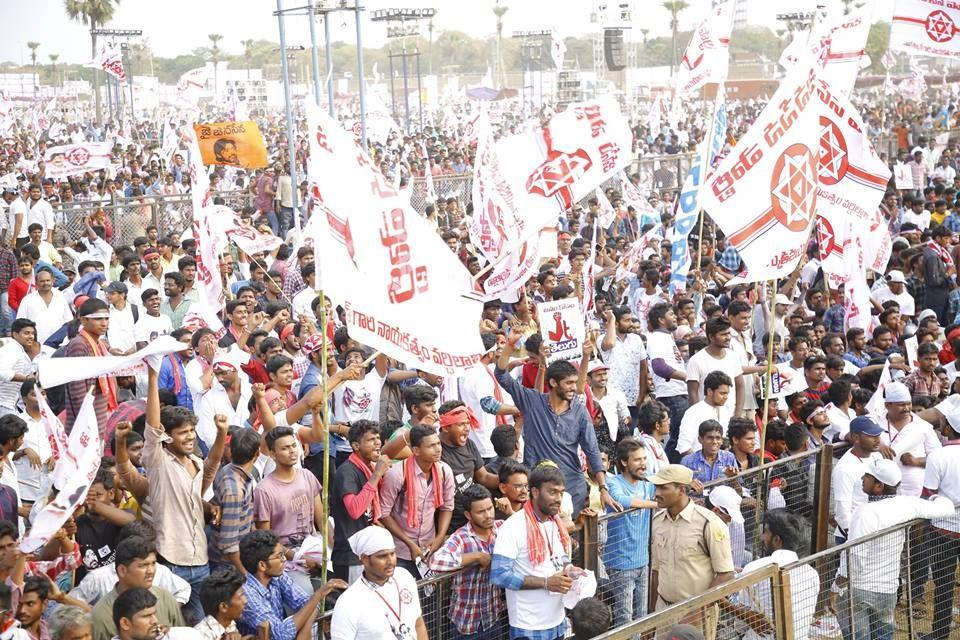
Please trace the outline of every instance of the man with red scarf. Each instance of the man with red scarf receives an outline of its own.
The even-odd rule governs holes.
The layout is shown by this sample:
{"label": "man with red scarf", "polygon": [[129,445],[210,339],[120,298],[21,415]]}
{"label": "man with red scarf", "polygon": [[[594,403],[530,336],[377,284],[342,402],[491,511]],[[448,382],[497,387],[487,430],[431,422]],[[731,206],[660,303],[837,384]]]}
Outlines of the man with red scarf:
{"label": "man with red scarf", "polygon": [[584,571],[570,564],[570,538],[560,518],[559,513],[566,482],[563,474],[557,467],[541,464],[530,474],[529,482],[531,495],[523,509],[509,517],[498,531],[491,562],[490,580],[494,585],[505,589],[511,638],[536,638],[540,640],[558,640],[565,636],[566,627],[563,596]]}
{"label": "man with red scarf", "polygon": [[956,269],[949,251],[952,235],[950,230],[942,226],[932,228],[931,238],[923,249],[923,265],[925,285],[923,306],[934,311],[941,325],[946,326],[950,324],[952,319],[947,317],[948,297],[956,276]]}
{"label": "man with red scarf", "polygon": [[334,576],[353,584],[363,572],[363,566],[350,547],[349,540],[355,533],[377,522],[381,516],[379,489],[380,482],[391,466],[390,458],[381,454],[381,441],[378,423],[368,420],[359,420],[350,425],[347,437],[353,451],[346,462],[337,468],[334,478],[334,492],[331,500],[333,517],[336,524],[332,554]]}
{"label": "man with red scarf", "polygon": [[[469,437],[471,433],[479,428],[479,422],[471,409],[458,400],[453,400],[443,404],[438,411],[442,450],[441,459],[450,466],[454,474],[455,490],[455,502],[460,499],[464,491],[476,482],[491,490],[497,489],[499,485],[499,478],[485,469],[484,462],[476,445]],[[451,534],[468,522],[463,509],[455,509],[447,533]]]}
{"label": "man with red scarf", "polygon": [[[67,343],[64,353],[64,357],[91,357],[110,356],[105,337],[109,323],[109,305],[104,301],[94,298],[89,298],[79,307],[77,314],[80,320],[81,327],[77,335]],[[98,378],[78,380],[67,384],[65,398],[66,414],[65,429],[70,432],[88,389],[93,388],[94,404],[98,424],[103,428],[110,413],[118,407],[116,379],[112,376],[102,376]]]}

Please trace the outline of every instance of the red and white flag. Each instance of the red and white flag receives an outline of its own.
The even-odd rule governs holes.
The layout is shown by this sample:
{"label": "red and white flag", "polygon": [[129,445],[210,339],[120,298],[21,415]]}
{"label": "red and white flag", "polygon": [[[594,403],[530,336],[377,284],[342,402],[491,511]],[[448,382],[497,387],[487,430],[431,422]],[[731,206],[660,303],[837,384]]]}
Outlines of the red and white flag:
{"label": "red and white flag", "polygon": [[634,208],[637,213],[638,219],[642,221],[645,218],[654,217],[659,218],[659,214],[648,201],[649,188],[646,194],[628,178],[625,169],[620,174],[620,181],[622,192],[622,196],[626,205]]}
{"label": "red and white flag", "polygon": [[41,419],[40,421],[43,426],[44,432],[51,448],[53,459],[58,462],[62,458],[68,455],[69,450],[68,439],[66,432],[61,422],[57,416],[50,408],[46,401],[45,394],[37,392],[37,398]]}
{"label": "red and white flag", "polygon": [[425,201],[429,203],[435,203],[437,199],[437,194],[435,188],[429,157],[425,144],[421,143],[421,147],[423,154],[424,161],[425,189]]}
{"label": "red and white flag", "polygon": [[205,216],[210,223],[217,256],[226,250],[230,242],[236,244],[239,249],[248,255],[252,255],[266,251],[272,251],[281,245],[283,241],[271,233],[264,233],[249,225],[245,226],[241,223],[240,214],[224,205],[213,205]]}
{"label": "red and white flag", "polygon": [[910,60],[910,64],[911,76],[901,81],[897,88],[901,96],[909,100],[916,101],[922,100],[927,89],[927,85],[925,81],[925,76],[923,70],[918,66],[914,60]]}
{"label": "red and white flag", "polygon": [[60,179],[90,171],[95,171],[111,167],[111,150],[112,144],[108,142],[86,142],[81,144],[62,145],[48,148],[44,154],[45,170],[45,178]]}
{"label": "red and white flag", "polygon": [[12,136],[15,128],[16,122],[12,103],[5,94],[0,93],[0,138],[6,138]]}
{"label": "red and white flag", "polygon": [[111,44],[104,44],[100,49],[95,59],[86,65],[87,67],[100,69],[117,79],[122,86],[126,83],[126,74],[123,66],[121,49]]}
{"label": "red and white flag", "polygon": [[566,46],[563,40],[563,38],[556,34],[553,35],[551,45],[551,56],[555,65],[555,69],[558,71],[562,70],[564,58],[566,51]]}
{"label": "red and white flag", "polygon": [[607,197],[602,189],[598,187],[595,191],[595,196],[598,203],[598,222],[600,227],[605,230],[613,224],[617,217],[617,212]]}
{"label": "red and white flag", "polygon": [[[596,294],[595,290],[596,250],[597,242],[598,226],[594,224],[592,235],[591,248],[583,268],[582,283],[583,281],[582,304],[583,314],[585,319],[589,318],[595,309]],[[607,201],[607,205],[611,204]]]}
{"label": "red and white flag", "polygon": [[711,82],[721,83],[727,78],[729,60],[728,51],[733,21],[733,10],[735,2],[729,1],[715,7],[694,32],[690,42],[679,64],[676,89],[679,95],[688,94]]}
{"label": "red and white flag", "polygon": [[960,6],[956,2],[940,0],[897,0],[894,7],[889,42],[890,49],[905,52],[910,54],[954,58],[960,58]]}
{"label": "red and white flag", "polygon": [[103,445],[100,436],[91,390],[86,396],[76,418],[70,435],[68,455],[61,457],[53,472],[54,483],[59,490],[55,498],[46,505],[31,524],[31,528],[20,544],[20,551],[31,554],[48,543],[80,505],[85,501],[89,488],[99,469],[103,454]]}
{"label": "red and white flag", "polygon": [[624,254],[617,266],[615,281],[618,282],[635,275],[643,258],[643,253],[653,239],[661,237],[661,229],[659,224],[657,224],[635,240]]}
{"label": "red and white flag", "polygon": [[308,140],[310,145],[309,178],[317,221],[314,240],[319,272],[330,298],[343,305],[350,334],[360,342],[413,367],[442,375],[462,374],[479,363],[484,351],[475,326],[482,306],[479,300],[469,297],[474,285],[470,274],[423,217],[414,212],[405,198],[388,182],[351,135],[314,103],[307,101]]}
{"label": "red and white flag", "polygon": [[897,61],[896,55],[891,49],[887,49],[882,56],[880,61],[884,68],[888,70],[896,65]]}
{"label": "red and white flag", "polygon": [[847,16],[837,11],[815,28],[813,40],[817,55],[823,67],[819,77],[830,85],[833,91],[847,97],[851,94],[857,76],[861,70],[871,63],[865,49],[871,23],[872,5],[868,4],[854,9]]}
{"label": "red and white flag", "polygon": [[[219,265],[219,257],[214,229],[211,219],[212,204],[209,176],[203,163],[194,127],[189,125],[188,132],[189,171],[191,183],[191,195],[193,210],[192,232],[197,245],[196,260],[197,264],[196,278],[203,293],[200,300],[192,304],[191,308],[207,320],[208,327],[219,334],[225,329],[215,313],[224,306],[225,298]],[[194,307],[207,307],[206,312]]]}

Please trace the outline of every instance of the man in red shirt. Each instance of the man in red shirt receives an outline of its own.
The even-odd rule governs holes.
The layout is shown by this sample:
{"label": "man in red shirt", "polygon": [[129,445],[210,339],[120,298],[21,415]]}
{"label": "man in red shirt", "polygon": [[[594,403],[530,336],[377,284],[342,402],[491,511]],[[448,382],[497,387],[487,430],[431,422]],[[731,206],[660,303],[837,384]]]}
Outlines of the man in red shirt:
{"label": "man in red shirt", "polygon": [[19,276],[10,281],[8,292],[8,303],[10,307],[14,312],[18,311],[21,301],[34,287],[34,270],[33,261],[27,253],[23,253],[18,260]]}

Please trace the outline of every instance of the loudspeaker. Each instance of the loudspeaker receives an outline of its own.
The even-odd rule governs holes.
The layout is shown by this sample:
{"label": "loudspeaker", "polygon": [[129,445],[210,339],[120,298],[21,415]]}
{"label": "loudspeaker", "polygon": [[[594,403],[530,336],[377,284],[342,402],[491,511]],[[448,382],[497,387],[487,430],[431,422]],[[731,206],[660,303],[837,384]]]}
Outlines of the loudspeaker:
{"label": "loudspeaker", "polygon": [[604,30],[604,55],[607,68],[610,71],[620,71],[624,69],[626,65],[624,60],[623,39],[623,29],[608,28]]}

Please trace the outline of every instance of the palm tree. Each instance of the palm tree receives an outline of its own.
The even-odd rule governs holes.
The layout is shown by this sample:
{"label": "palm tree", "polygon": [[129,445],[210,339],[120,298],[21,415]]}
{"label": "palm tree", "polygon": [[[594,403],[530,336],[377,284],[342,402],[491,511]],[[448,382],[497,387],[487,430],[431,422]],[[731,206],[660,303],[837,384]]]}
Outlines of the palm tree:
{"label": "palm tree", "polygon": [[255,41],[253,38],[240,41],[244,48],[243,56],[244,56],[247,69],[247,79],[250,80],[250,70],[252,63],[252,58]]}
{"label": "palm tree", "polygon": [[30,50],[31,65],[35,68],[37,63],[37,50],[40,45],[40,42],[27,42],[27,46]]}
{"label": "palm tree", "polygon": [[220,50],[217,43],[222,39],[222,35],[214,33],[208,35],[208,38],[211,42],[210,54],[214,65],[214,96],[217,95],[218,82],[217,75],[217,68],[219,60]]}
{"label": "palm tree", "polygon": [[671,77],[673,75],[677,60],[677,45],[676,41],[677,37],[678,22],[677,18],[678,14],[689,6],[684,0],[669,0],[663,2],[663,6],[670,12],[671,16],[672,41],[671,50]]}
{"label": "palm tree", "polygon": [[[97,39],[94,30],[104,25],[112,19],[118,0],[64,0],[65,11],[70,19],[83,23],[89,27],[91,34],[91,57],[96,57],[97,51]],[[98,69],[95,73],[95,103],[97,122],[101,122],[101,102],[99,88],[101,73]]]}
{"label": "palm tree", "polygon": [[51,63],[51,69],[53,80],[54,87],[59,85],[57,77],[57,71],[56,64],[58,60],[59,56],[58,54],[49,54],[49,58]]}
{"label": "palm tree", "polygon": [[496,28],[497,32],[496,49],[496,57],[495,62],[497,70],[494,80],[501,88],[504,83],[504,79],[502,66],[501,51],[502,29],[503,28],[502,17],[507,12],[508,7],[500,5],[498,0],[497,4],[493,7],[493,11],[496,17]]}

